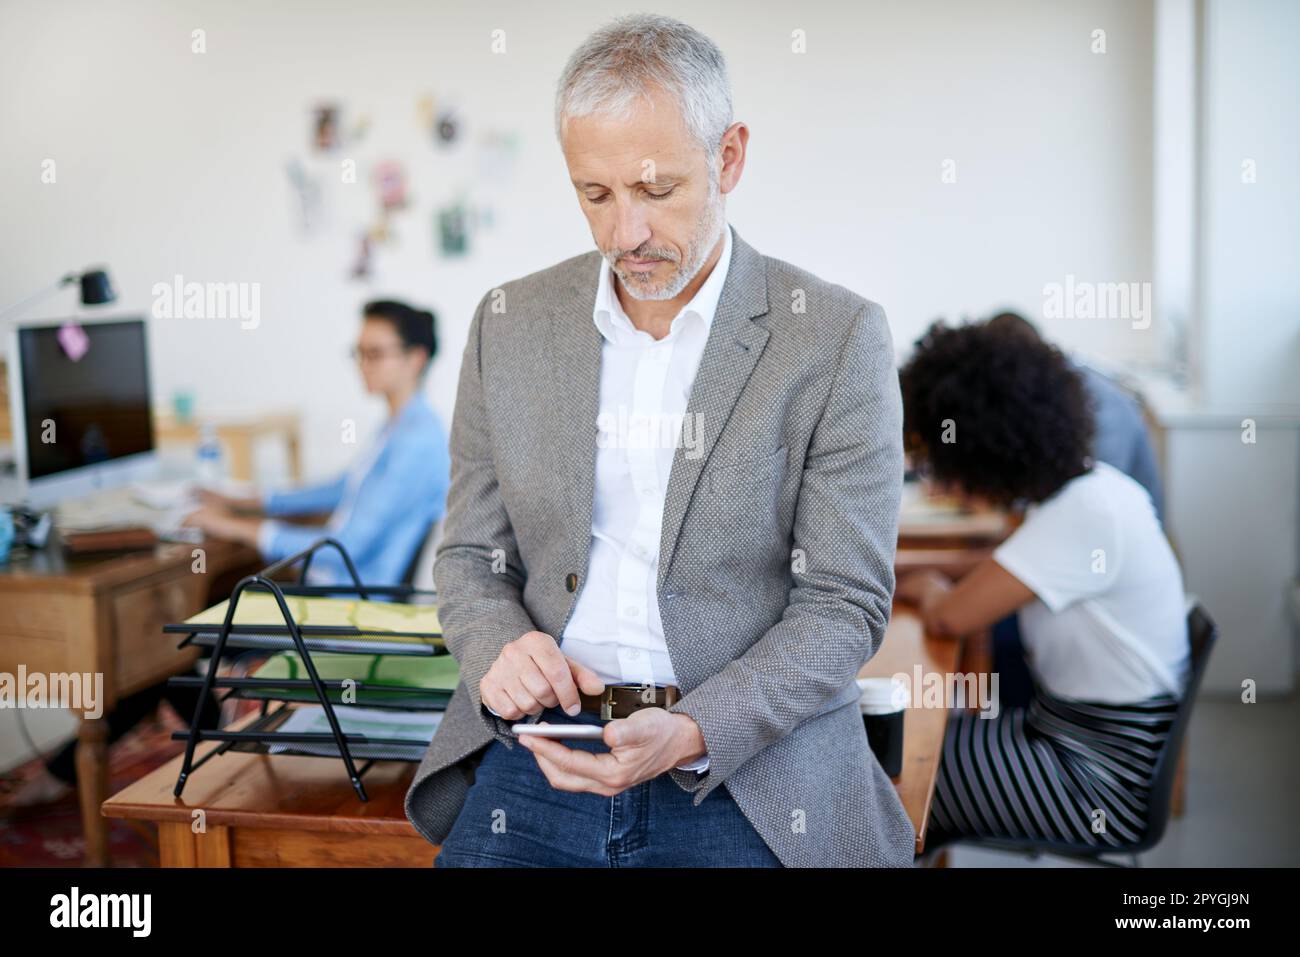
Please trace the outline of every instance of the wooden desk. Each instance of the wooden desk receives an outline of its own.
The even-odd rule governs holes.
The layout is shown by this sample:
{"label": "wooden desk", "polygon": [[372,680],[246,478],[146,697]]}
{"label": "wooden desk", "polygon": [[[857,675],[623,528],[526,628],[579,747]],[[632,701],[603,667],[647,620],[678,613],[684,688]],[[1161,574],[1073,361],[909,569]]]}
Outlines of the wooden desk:
{"label": "wooden desk", "polygon": [[954,580],[960,579],[994,551],[994,546],[981,545],[950,547],[929,547],[923,548],[905,547],[901,542],[896,552],[894,567],[897,577],[912,571],[937,571]]}
{"label": "wooden desk", "polygon": [[[927,823],[936,784],[949,713],[947,708],[909,708],[904,719],[904,756],[902,770],[894,783],[916,833],[916,853],[923,851]],[[946,674],[958,672],[962,641],[927,637],[916,611],[903,606],[895,605],[885,640],[876,655],[861,670],[858,677],[890,677],[903,672],[911,679],[916,665],[920,664],[923,674]]]}
{"label": "wooden desk", "polygon": [[104,718],[80,720],[76,761],[88,866],[104,866],[108,862],[107,827],[99,809],[107,794],[107,714],[117,700],[192,667],[199,649],[177,650],[175,638],[161,633],[163,623],[180,620],[205,608],[241,574],[256,570],[261,563],[255,550],[221,543],[206,543],[204,572],[195,573],[191,545],[165,545],[151,551],[104,557],[67,558],[56,545],[37,552],[13,551],[8,563],[0,566],[0,672],[15,674],[21,664],[30,673],[103,673]]}
{"label": "wooden desk", "polygon": [[900,514],[898,543],[894,568],[898,574],[916,570],[934,570],[953,578],[960,578],[991,553],[996,546],[1007,537],[1018,523],[1014,517],[997,511],[963,512],[924,497],[917,488],[905,490],[905,503]]}
{"label": "wooden desk", "polygon": [[1006,537],[1012,526],[1011,519],[1003,513],[989,512],[972,513],[928,518],[920,518],[914,514],[904,513],[900,518],[899,539],[901,547],[955,547],[997,543]]}
{"label": "wooden desk", "polygon": [[299,417],[292,413],[273,413],[227,418],[217,417],[211,420],[200,415],[187,422],[178,422],[168,415],[159,415],[155,421],[158,444],[197,444],[200,437],[200,425],[210,420],[228,457],[230,478],[237,481],[251,482],[255,479],[253,463],[255,443],[265,436],[281,436],[286,445],[291,479],[298,482],[301,478],[301,461]]}
{"label": "wooden desk", "polygon": [[[261,866],[430,866],[437,852],[412,826],[404,814],[404,797],[416,769],[413,763],[377,761],[364,776],[370,802],[359,802],[337,759],[265,755],[228,751],[191,774],[181,800],[172,795],[182,760],[179,756],[103,803],[104,816],[157,822],[162,866],[256,867]],[[904,767],[895,784],[917,833],[917,851],[921,851],[947,722],[947,710],[910,710],[906,718]],[[897,607],[881,652],[863,669],[862,676],[888,676],[920,663],[925,671],[954,672],[959,643],[925,638],[915,613]],[[194,810],[204,811],[206,831],[194,833]],[[198,758],[220,744],[203,742],[195,751]]]}
{"label": "wooden desk", "polygon": [[974,511],[960,509],[948,500],[930,497],[923,485],[905,483],[899,519],[899,549],[965,547],[996,544],[1007,536],[1014,524],[1005,512],[992,510]]}

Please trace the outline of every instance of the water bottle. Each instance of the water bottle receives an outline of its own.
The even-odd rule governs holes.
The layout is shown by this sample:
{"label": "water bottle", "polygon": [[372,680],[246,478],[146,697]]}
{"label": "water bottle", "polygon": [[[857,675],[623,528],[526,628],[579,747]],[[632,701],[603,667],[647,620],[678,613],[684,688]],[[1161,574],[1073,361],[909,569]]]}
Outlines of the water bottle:
{"label": "water bottle", "polygon": [[215,426],[208,424],[201,426],[197,454],[196,482],[205,486],[216,486],[224,476],[222,450]]}

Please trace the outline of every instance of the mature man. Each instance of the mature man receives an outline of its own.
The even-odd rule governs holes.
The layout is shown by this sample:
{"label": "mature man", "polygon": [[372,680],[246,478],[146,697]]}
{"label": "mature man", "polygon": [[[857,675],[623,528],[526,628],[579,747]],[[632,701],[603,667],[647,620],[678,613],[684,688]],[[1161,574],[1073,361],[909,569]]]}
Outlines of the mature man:
{"label": "mature man", "polygon": [[[443,847],[437,865],[784,866],[907,865],[915,836],[894,789],[867,746],[853,678],[884,637],[890,608],[902,467],[900,399],[886,318],[878,305],[750,248],[725,222],[724,198],[741,180],[749,133],[733,115],[725,61],[713,42],[680,21],[643,15],[621,19],[591,36],[572,56],[559,83],[555,123],[574,189],[598,248],[486,294],[473,319],[463,360],[451,440],[453,464],[446,523],[435,570],[443,628],[463,678],[407,796],[406,813],[423,835]],[[602,741],[544,740],[511,734],[513,722],[604,725]]]}

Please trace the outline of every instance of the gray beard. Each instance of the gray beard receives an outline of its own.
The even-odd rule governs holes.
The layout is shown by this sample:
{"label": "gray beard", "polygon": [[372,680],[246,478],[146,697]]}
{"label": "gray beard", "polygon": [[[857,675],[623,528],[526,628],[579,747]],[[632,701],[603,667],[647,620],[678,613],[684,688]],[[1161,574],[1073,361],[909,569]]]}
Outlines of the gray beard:
{"label": "gray beard", "polygon": [[643,301],[663,301],[672,299],[681,293],[698,274],[715,246],[723,224],[723,208],[715,188],[697,225],[695,235],[687,245],[686,266],[678,268],[672,277],[659,289],[649,288],[639,283],[638,277],[625,275],[612,261],[611,266],[623,285],[624,290],[635,299]]}

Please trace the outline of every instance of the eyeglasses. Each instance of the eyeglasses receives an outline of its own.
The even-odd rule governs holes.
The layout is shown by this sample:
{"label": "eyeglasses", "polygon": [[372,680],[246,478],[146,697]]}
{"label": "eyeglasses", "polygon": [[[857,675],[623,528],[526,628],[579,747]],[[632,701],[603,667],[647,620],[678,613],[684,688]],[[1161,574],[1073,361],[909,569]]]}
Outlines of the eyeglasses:
{"label": "eyeglasses", "polygon": [[358,346],[353,346],[349,352],[350,357],[358,363],[375,362],[390,356],[399,356],[408,351],[408,347],[402,346],[387,349],[381,348],[375,348],[363,349]]}

